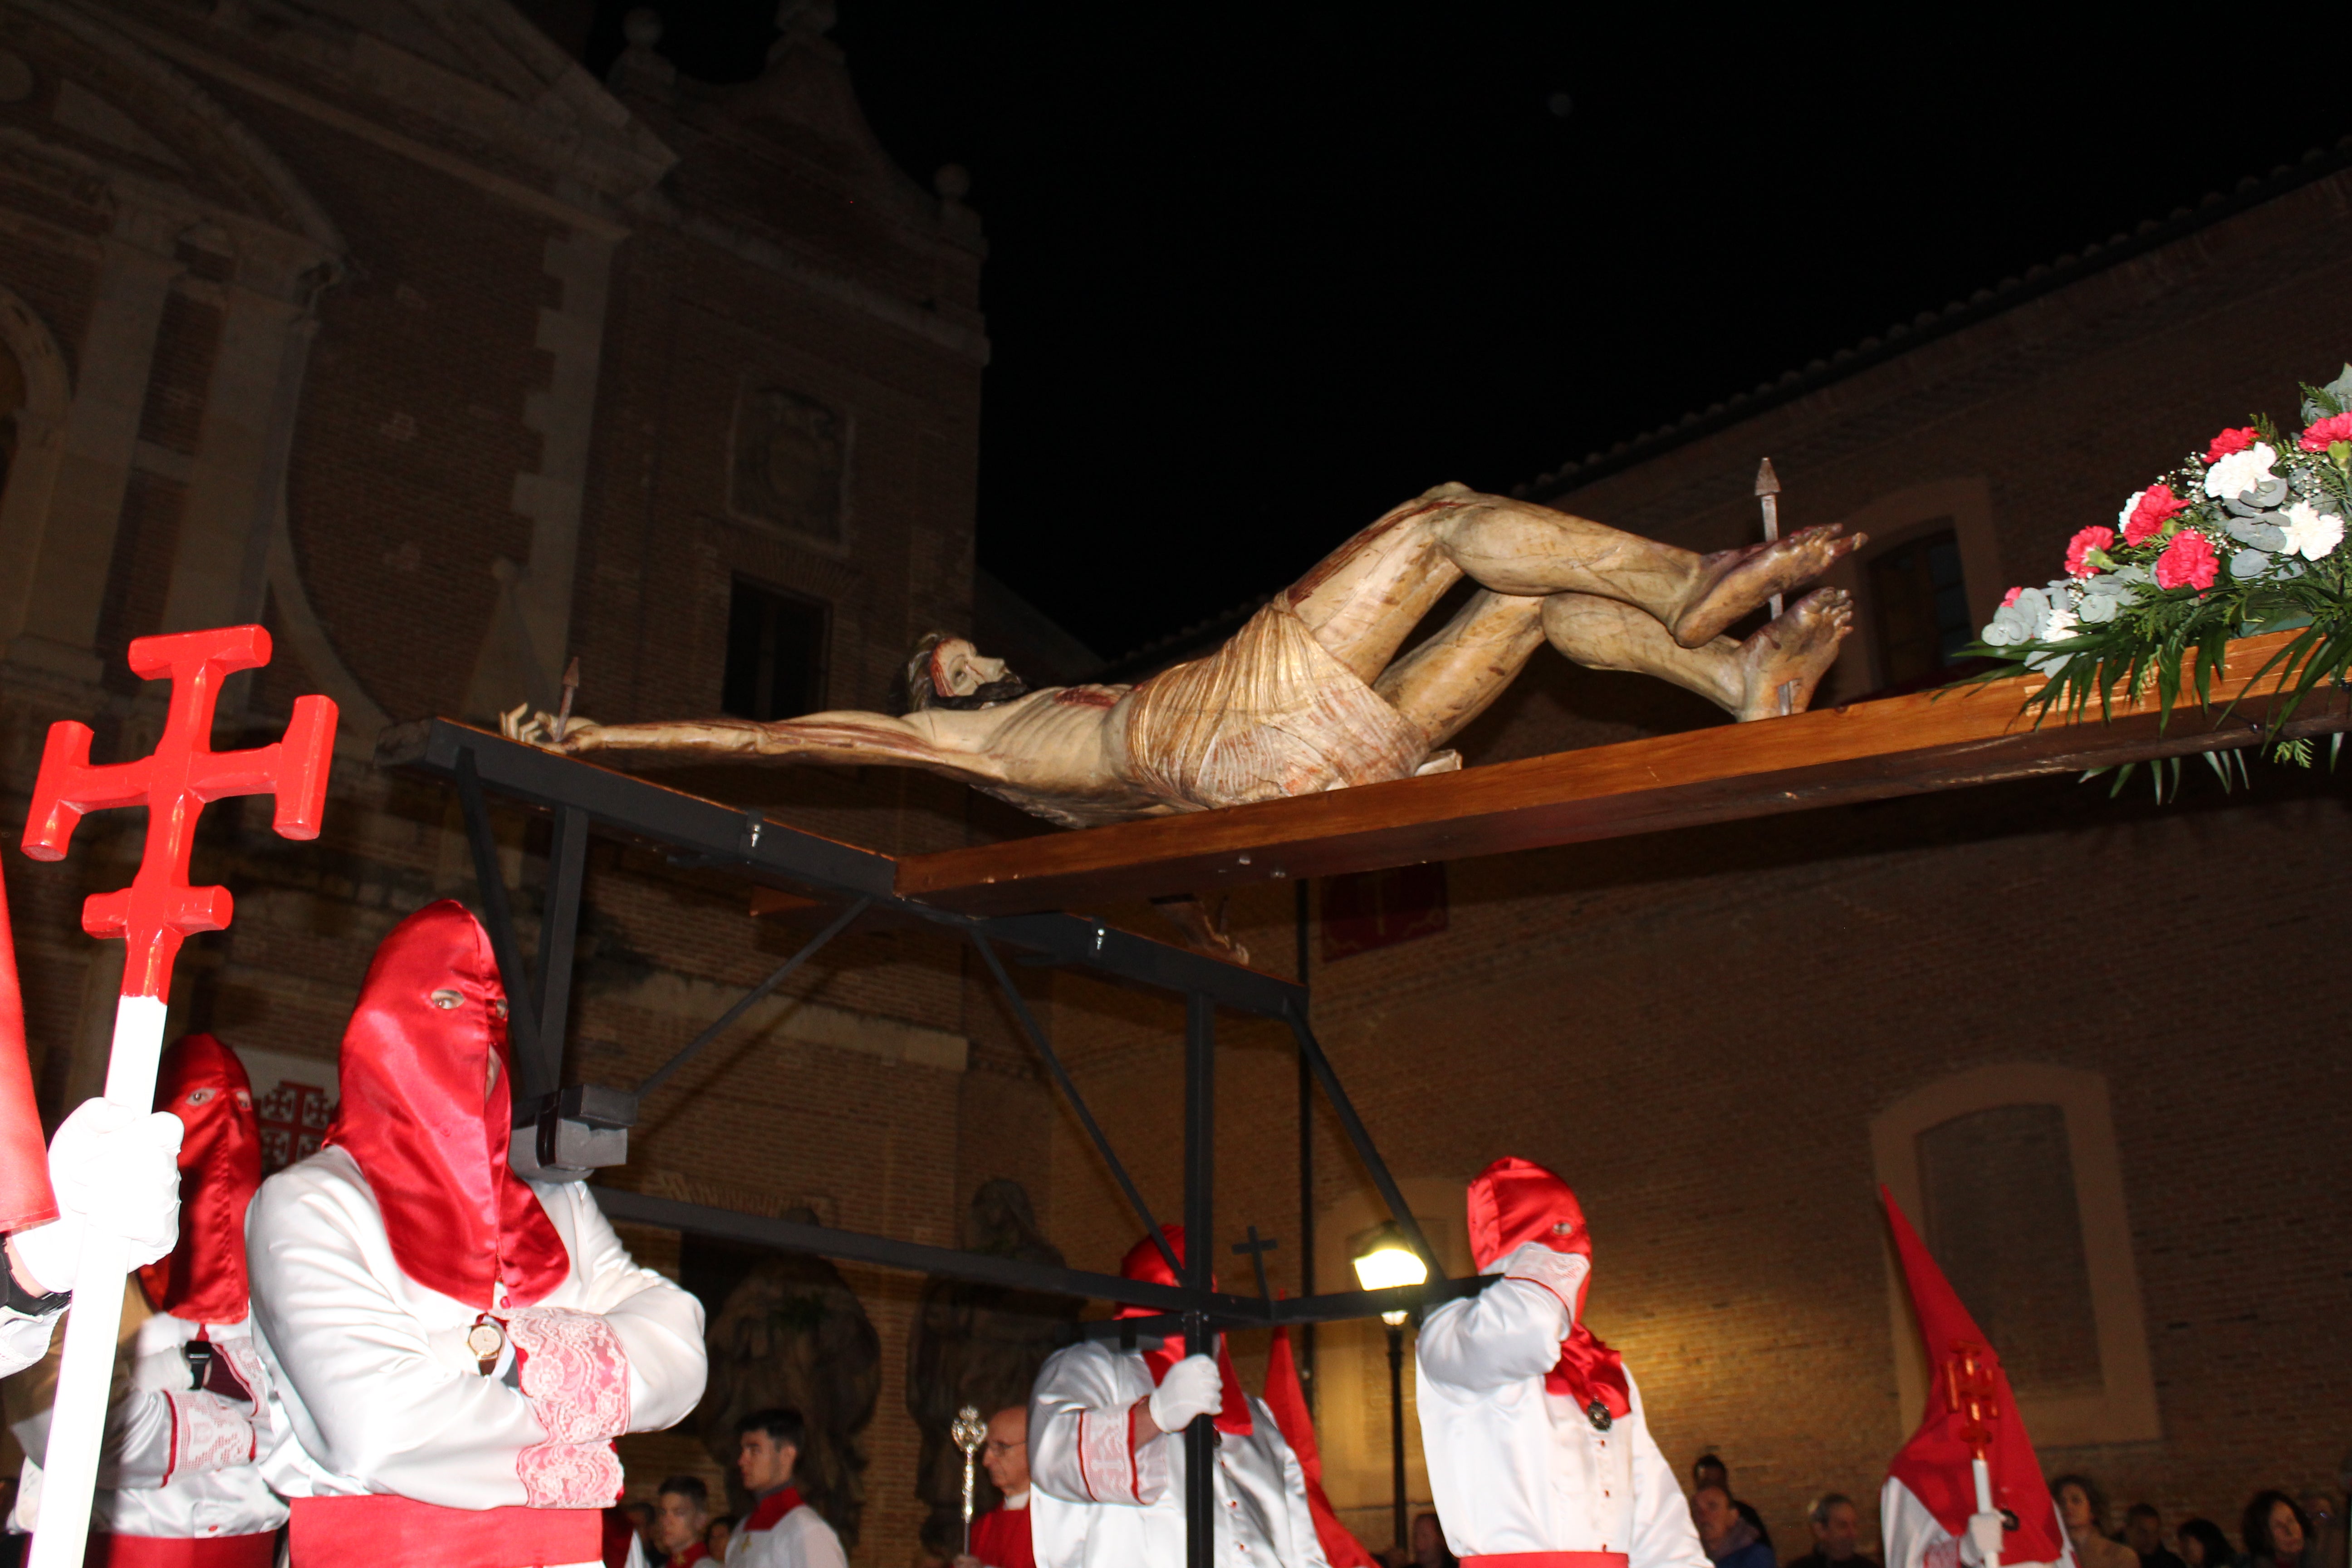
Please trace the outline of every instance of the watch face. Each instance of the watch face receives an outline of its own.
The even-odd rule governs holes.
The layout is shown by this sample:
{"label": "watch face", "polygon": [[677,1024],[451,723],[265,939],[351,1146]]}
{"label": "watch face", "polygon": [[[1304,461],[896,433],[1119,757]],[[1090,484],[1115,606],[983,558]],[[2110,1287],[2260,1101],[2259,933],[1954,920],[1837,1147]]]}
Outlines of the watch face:
{"label": "watch face", "polygon": [[1590,1421],[1597,1431],[1608,1432],[1613,1426],[1613,1417],[1603,1402],[1595,1397],[1587,1406],[1586,1413]]}
{"label": "watch face", "polygon": [[468,1352],[478,1361],[487,1362],[497,1356],[502,1349],[505,1342],[503,1331],[497,1323],[486,1321],[475,1324],[467,1333],[466,1343]]}

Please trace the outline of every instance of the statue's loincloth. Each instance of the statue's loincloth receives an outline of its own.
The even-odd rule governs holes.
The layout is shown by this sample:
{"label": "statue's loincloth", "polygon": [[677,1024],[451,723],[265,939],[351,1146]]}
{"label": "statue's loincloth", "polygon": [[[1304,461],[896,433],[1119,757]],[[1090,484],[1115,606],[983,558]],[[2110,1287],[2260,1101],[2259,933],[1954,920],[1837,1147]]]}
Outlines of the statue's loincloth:
{"label": "statue's loincloth", "polygon": [[1278,599],[1264,607],[1214,655],[1171,668],[1139,687],[1129,696],[1123,737],[1130,776],[1138,785],[1183,808],[1218,807],[1410,777],[1431,755],[1428,738],[1318,642],[1290,607]]}

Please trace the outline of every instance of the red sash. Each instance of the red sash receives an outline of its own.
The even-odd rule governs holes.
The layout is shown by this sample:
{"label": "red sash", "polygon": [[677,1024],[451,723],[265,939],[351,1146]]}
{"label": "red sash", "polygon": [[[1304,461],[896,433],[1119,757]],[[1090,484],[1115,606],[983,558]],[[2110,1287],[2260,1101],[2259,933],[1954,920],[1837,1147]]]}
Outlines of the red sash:
{"label": "red sash", "polygon": [[1538,1552],[1462,1557],[1459,1561],[1462,1568],[1629,1568],[1627,1554],[1609,1552]]}
{"label": "red sash", "polygon": [[388,1494],[290,1500],[292,1562],[296,1568],[344,1568],[365,1563],[400,1563],[404,1568],[546,1568],[601,1560],[603,1523],[601,1509],[558,1510],[509,1507],[478,1510],[441,1507]]}
{"label": "red sash", "polygon": [[744,1532],[762,1531],[773,1529],[788,1513],[804,1505],[804,1500],[794,1487],[787,1486],[761,1500],[741,1528]]}
{"label": "red sash", "polygon": [[86,1563],[92,1568],[275,1568],[277,1539],[276,1532],[190,1539],[95,1533],[90,1539]]}

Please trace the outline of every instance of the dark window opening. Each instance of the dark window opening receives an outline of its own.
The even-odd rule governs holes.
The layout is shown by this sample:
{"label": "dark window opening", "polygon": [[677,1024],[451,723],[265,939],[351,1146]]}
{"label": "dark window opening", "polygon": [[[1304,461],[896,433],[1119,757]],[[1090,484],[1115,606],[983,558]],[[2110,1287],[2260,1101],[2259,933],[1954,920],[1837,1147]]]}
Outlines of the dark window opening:
{"label": "dark window opening", "polygon": [[1975,635],[1969,609],[1957,534],[1948,528],[1904,542],[1868,562],[1869,591],[1874,613],[1882,684],[1894,685],[1928,676],[1955,661]]}
{"label": "dark window opening", "polygon": [[728,714],[763,721],[803,715],[824,709],[829,611],[823,602],[757,585],[739,578],[732,584],[720,707]]}

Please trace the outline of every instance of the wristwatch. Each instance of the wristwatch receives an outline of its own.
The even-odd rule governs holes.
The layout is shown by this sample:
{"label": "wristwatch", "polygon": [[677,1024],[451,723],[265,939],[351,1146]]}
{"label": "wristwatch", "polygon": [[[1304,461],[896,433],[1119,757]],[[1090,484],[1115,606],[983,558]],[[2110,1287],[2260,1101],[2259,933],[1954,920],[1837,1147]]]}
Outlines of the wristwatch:
{"label": "wristwatch", "polygon": [[35,1294],[26,1289],[18,1280],[13,1268],[6,1266],[5,1259],[0,1259],[0,1277],[5,1277],[5,1292],[0,1292],[0,1306],[27,1316],[45,1316],[70,1303],[71,1291],[55,1291],[43,1294]]}

